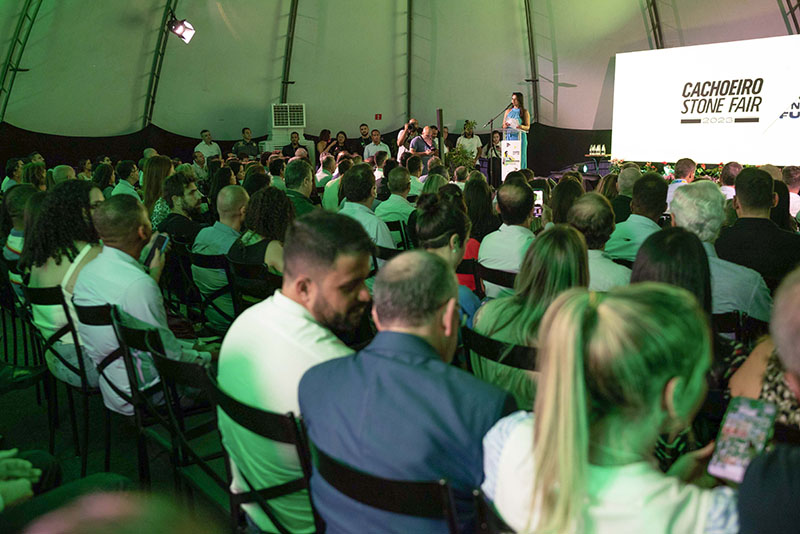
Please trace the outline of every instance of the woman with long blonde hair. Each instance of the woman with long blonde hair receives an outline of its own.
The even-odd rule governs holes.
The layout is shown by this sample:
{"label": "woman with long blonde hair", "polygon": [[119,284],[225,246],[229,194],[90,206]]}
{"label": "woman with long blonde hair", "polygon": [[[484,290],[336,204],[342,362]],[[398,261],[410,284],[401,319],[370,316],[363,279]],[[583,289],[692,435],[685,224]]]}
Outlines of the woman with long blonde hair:
{"label": "woman with long blonde hair", "polygon": [[[562,291],[577,286],[587,287],[589,279],[587,249],[583,235],[572,227],[565,225],[557,225],[551,229],[541,234],[529,247],[515,281],[515,290],[513,295],[490,300],[479,309],[474,318],[474,329],[479,333],[503,342],[532,347],[536,347],[540,322],[548,307]],[[473,353],[471,357],[472,368],[475,375],[513,394],[520,409],[529,409],[534,403],[536,373],[522,370],[488,360]]]}
{"label": "woman with long blonde hair", "polygon": [[726,486],[709,490],[688,483],[705,472],[699,462],[711,453],[710,447],[683,456],[666,475],[653,466],[652,452],[659,433],[677,434],[694,416],[706,394],[705,374],[711,363],[711,339],[707,316],[692,294],[685,290],[659,283],[640,283],[603,294],[575,288],[564,293],[549,307],[540,327],[539,367],[540,375],[534,413],[518,412],[500,420],[484,438],[484,460],[486,479],[482,487],[507,523],[518,532],[555,533],[598,533],[645,532],[649,534],[686,533],[733,533],[738,531],[735,494]]}

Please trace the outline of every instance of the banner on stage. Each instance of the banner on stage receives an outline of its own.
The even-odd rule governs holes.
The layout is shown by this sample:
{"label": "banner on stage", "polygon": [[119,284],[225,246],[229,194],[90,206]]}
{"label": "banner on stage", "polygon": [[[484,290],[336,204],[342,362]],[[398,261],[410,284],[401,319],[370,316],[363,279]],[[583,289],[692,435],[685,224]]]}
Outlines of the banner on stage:
{"label": "banner on stage", "polygon": [[800,131],[800,69],[795,68],[787,58],[800,57],[800,35],[787,36],[618,54],[616,55],[612,139],[612,153],[614,158],[630,161],[673,162],[684,157],[707,163],[735,161],[745,164],[797,164],[796,140]]}

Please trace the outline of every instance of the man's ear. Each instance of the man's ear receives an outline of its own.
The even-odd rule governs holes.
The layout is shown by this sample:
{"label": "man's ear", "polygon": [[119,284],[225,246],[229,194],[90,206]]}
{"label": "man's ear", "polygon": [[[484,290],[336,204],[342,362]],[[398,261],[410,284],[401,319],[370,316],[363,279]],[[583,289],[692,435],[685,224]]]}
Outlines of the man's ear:
{"label": "man's ear", "polygon": [[374,306],[372,306],[371,309],[371,316],[376,327],[378,331],[384,330],[383,329],[383,327],[378,315]]}
{"label": "man's ear", "polygon": [[777,206],[779,201],[779,198],[777,193],[773,193],[773,199],[772,206],[773,208]]}
{"label": "man's ear", "polygon": [[683,387],[683,380],[679,377],[672,377],[666,384],[662,393],[662,407],[667,413],[671,420],[678,420],[681,416],[681,411],[678,398],[681,395]]}
{"label": "man's ear", "polygon": [[308,304],[313,300],[316,288],[315,288],[312,280],[307,276],[299,276],[293,280],[294,291],[304,304]]}
{"label": "man's ear", "polygon": [[800,376],[788,370],[784,372],[785,381],[788,387],[792,392],[796,399],[800,400]]}
{"label": "man's ear", "polygon": [[678,225],[675,218],[674,213],[670,213],[671,222],[671,226],[673,227],[677,227]]}
{"label": "man's ear", "polygon": [[459,319],[460,309],[457,298],[453,297],[446,303],[442,317],[442,325],[445,336],[449,338],[454,334],[454,330],[457,331],[460,323]]}
{"label": "man's ear", "polygon": [[147,231],[145,225],[140,225],[137,230],[137,234],[140,239],[144,241],[148,241],[151,237],[147,235]]}
{"label": "man's ear", "polygon": [[738,198],[735,194],[732,200],[732,206],[737,212],[740,208],[740,205],[738,199]]}

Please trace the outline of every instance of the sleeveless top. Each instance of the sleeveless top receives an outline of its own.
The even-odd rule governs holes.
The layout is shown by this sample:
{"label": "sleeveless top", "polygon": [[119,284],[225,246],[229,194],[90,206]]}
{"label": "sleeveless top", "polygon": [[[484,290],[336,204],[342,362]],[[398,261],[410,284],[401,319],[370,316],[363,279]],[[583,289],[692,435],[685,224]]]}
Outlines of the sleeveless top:
{"label": "sleeveless top", "polygon": [[253,239],[258,235],[253,232],[246,232],[243,236],[238,239],[234,243],[229,250],[228,255],[234,261],[250,264],[263,264],[267,248],[269,244],[268,240],[262,238],[258,241],[253,242]]}
{"label": "sleeveless top", "polygon": [[[45,338],[48,338],[56,332],[62,327],[68,323],[63,308],[59,306],[49,306],[33,305],[32,308],[34,324],[41,331]],[[61,288],[69,311],[72,317],[76,316],[72,301],[72,293],[65,289],[68,282],[75,272],[75,271],[92,247],[91,243],[87,243],[71,263],[60,283]],[[74,344],[73,336],[68,332],[59,340],[63,344]]]}

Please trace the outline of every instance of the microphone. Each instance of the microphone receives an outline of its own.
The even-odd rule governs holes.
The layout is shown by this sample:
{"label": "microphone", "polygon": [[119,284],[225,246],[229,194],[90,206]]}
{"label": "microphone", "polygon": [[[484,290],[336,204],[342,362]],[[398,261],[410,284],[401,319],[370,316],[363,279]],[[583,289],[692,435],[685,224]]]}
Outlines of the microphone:
{"label": "microphone", "polygon": [[509,109],[513,107],[513,103],[509,103],[506,107],[505,109]]}

